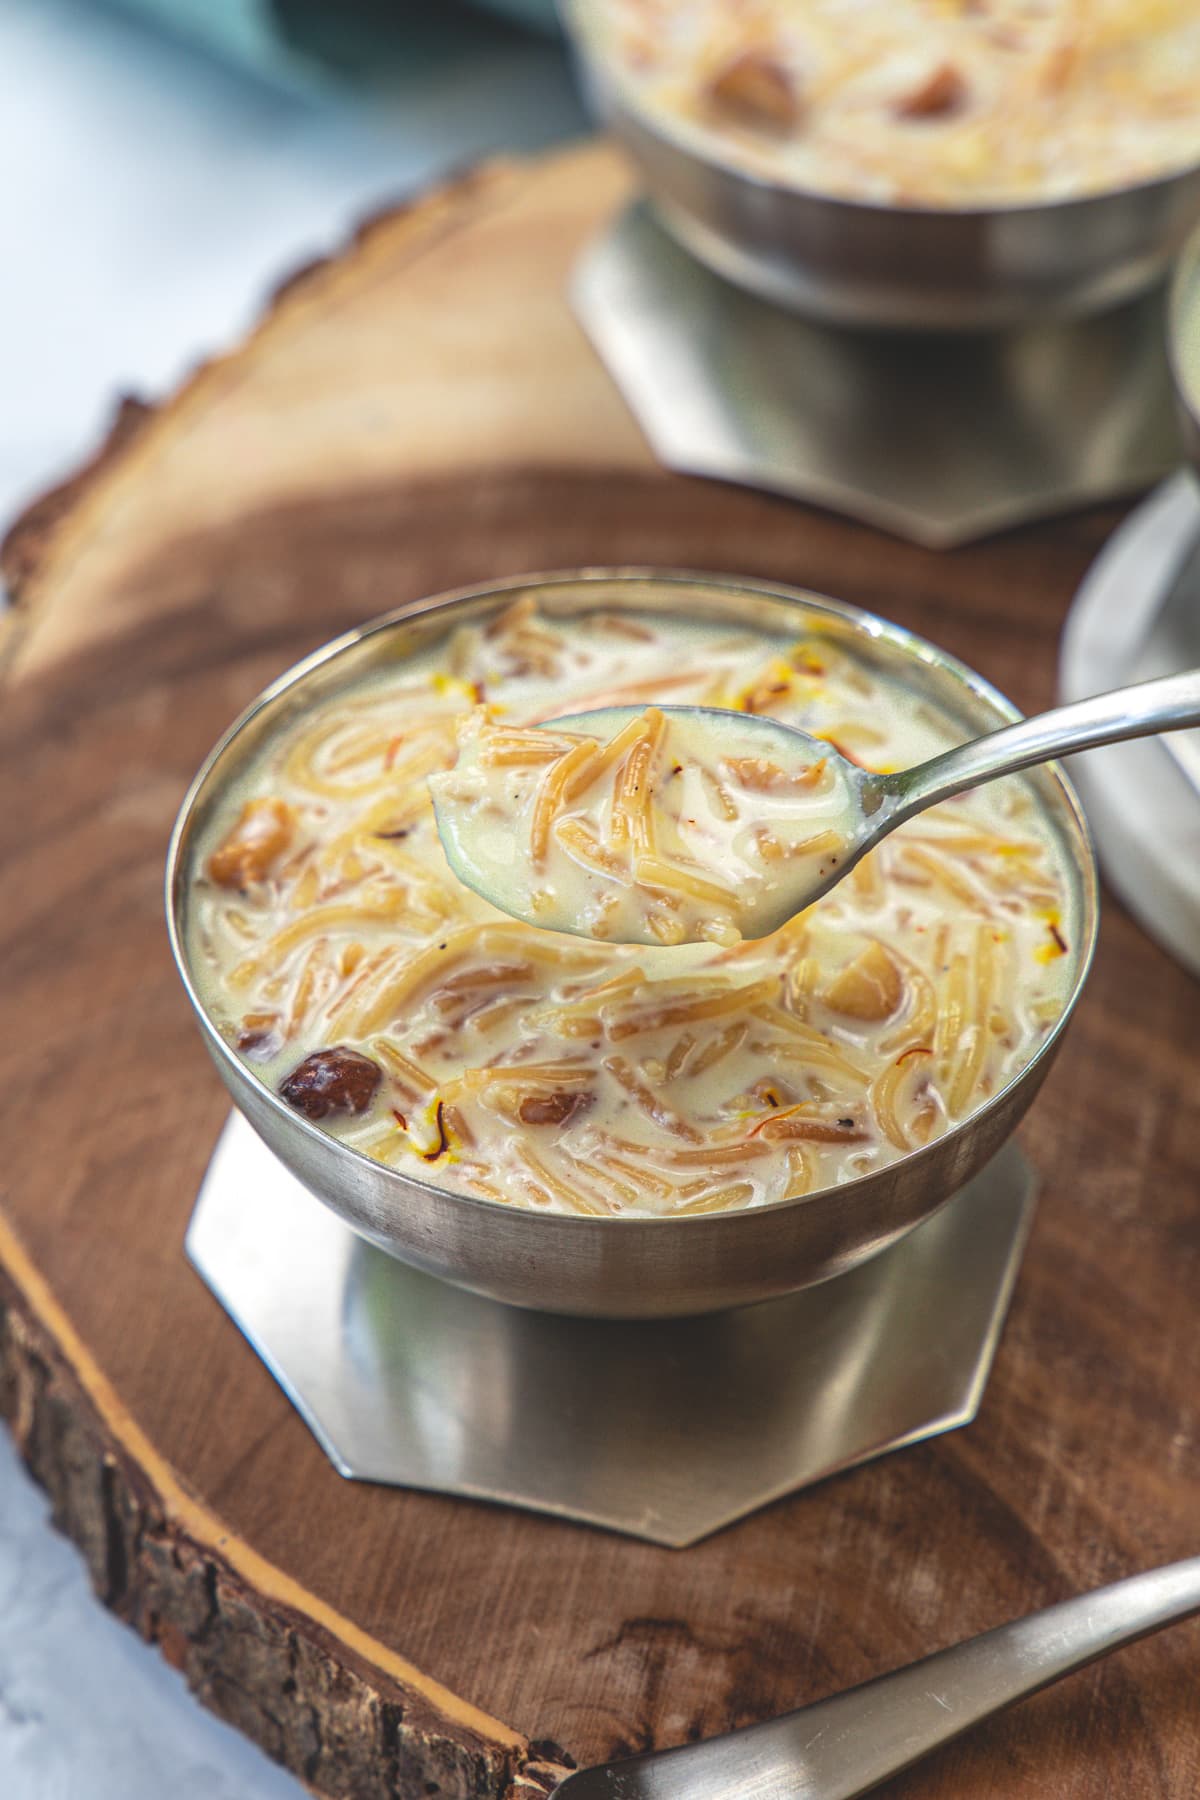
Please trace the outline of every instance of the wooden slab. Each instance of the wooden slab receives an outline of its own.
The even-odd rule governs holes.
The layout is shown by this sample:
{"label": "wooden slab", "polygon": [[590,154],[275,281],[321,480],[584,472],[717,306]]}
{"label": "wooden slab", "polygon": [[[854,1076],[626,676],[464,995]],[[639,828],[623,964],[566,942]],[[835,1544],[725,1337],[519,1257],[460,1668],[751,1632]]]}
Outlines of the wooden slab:
{"label": "wooden slab", "polygon": [[[264,681],[335,631],[411,597],[477,578],[586,562],[680,564],[805,582],[889,614],[962,654],[1030,710],[1051,702],[1057,633],[1075,584],[1118,516],[1110,509],[939,556],[789,504],[661,473],[569,315],[562,290],[574,254],[627,189],[610,151],[591,147],[531,166],[493,168],[369,227],[343,255],[290,283],[250,342],[203,372],[158,412],[129,412],[121,441],[73,491],[36,507],[9,539],[6,564],[19,601],[0,725],[0,966],[3,970],[0,1404],[106,1600],[185,1669],[201,1697],[327,1795],[536,1793],[562,1763],[679,1742],[764,1718],[1077,1590],[1197,1549],[1200,1239],[1200,991],[1110,902],[1090,991],[1023,1139],[1046,1182],[1039,1220],[981,1418],[968,1430],[826,1483],[681,1554],[467,1501],[345,1485],[181,1255],[188,1210],[226,1108],[168,961],[158,889],[167,832],[190,773],[225,723]],[[1148,1800],[1200,1791],[1195,1626],[1138,1645],[981,1732],[892,1787],[895,1796]]]}

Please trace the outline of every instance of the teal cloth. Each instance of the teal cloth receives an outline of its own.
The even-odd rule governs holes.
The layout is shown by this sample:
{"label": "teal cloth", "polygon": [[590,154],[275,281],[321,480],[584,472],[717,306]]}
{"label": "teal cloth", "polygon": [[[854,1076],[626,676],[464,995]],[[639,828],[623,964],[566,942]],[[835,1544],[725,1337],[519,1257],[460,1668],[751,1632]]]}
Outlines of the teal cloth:
{"label": "teal cloth", "polygon": [[409,78],[424,65],[440,65],[469,42],[476,47],[508,37],[516,26],[547,32],[557,31],[554,0],[477,0],[485,12],[448,0],[298,0],[108,0],[113,4],[205,49],[210,54],[290,89],[381,88],[401,69]]}

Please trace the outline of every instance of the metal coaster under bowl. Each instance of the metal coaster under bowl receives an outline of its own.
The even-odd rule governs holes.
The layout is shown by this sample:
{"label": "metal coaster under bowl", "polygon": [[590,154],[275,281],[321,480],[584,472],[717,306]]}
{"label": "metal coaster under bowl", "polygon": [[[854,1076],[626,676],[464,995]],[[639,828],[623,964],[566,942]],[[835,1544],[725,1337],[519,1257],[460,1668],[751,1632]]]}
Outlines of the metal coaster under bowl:
{"label": "metal coaster under bowl", "polygon": [[795,1489],[885,1452],[967,1423],[978,1410],[1032,1219],[1037,1188],[1033,1172],[1013,1142],[930,1220],[889,1250],[834,1281],[783,1299],[696,1319],[630,1322],[569,1318],[520,1310],[460,1291],[396,1261],[360,1239],[286,1171],[236,1113],[218,1141],[192,1216],[186,1242],[188,1257],[288,1394],[339,1471],[346,1476],[514,1505],[682,1548]]}
{"label": "metal coaster under bowl", "polygon": [[[1200,666],[1200,484],[1185,470],[1157,488],[1109,539],[1080,586],[1063,633],[1059,677],[1061,697],[1069,702],[1118,686]],[[1170,954],[1200,976],[1200,728],[1094,750],[1072,760],[1072,776],[1079,787],[1105,875],[1133,915]]]}
{"label": "metal coaster under bowl", "polygon": [[1181,454],[1165,342],[1164,301],[1159,290],[1101,316],[970,336],[873,333],[812,323],[722,280],[679,247],[638,200],[585,253],[575,270],[572,298],[577,314],[661,461],[681,472],[715,477],[816,502],[935,548],[948,547],[1024,521],[1141,490],[1177,464]]}

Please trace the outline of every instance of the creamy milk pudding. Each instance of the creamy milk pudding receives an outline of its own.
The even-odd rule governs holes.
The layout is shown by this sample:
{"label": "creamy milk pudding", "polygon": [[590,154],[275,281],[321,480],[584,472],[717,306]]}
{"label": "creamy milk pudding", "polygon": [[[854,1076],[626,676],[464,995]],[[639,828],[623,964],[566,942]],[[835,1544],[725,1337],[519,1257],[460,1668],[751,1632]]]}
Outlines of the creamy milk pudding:
{"label": "creamy milk pudding", "polygon": [[586,41],[641,110],[695,136],[697,150],[797,188],[868,202],[937,207],[973,207],[1055,200],[1120,188],[1180,169],[1200,159],[1200,8],[1191,0],[752,0],[576,0],[575,14]]}
{"label": "creamy milk pudding", "polygon": [[[525,598],[488,624],[463,626],[439,646],[373,671],[282,724],[208,818],[194,851],[188,958],[209,1016],[260,1078],[296,1110],[359,1151],[428,1181],[505,1203],[566,1212],[680,1215],[755,1206],[854,1179],[928,1143],[996,1094],[1030,1059],[1063,1011],[1074,961],[1065,856],[1025,777],[1000,780],[902,825],[810,910],[760,942],[647,946],[599,943],[516,922],[467,889],[446,864],[435,826],[428,778],[454,767],[462,721],[518,751],[533,725],[607,706],[709,705],[771,716],[822,738],[862,765],[880,771],[923,761],[967,735],[951,719],[811,625],[795,639],[614,611],[561,621],[540,616]],[[721,798],[698,779],[692,797],[719,829]]]}
{"label": "creamy milk pudding", "polygon": [[744,714],[701,709],[609,708],[531,729],[490,720],[481,708],[463,724],[455,769],[430,778],[441,836],[456,874],[507,912],[537,926],[617,942],[656,945],[703,941],[728,945],[776,931],[847,861],[863,821],[852,771],[818,742]]}

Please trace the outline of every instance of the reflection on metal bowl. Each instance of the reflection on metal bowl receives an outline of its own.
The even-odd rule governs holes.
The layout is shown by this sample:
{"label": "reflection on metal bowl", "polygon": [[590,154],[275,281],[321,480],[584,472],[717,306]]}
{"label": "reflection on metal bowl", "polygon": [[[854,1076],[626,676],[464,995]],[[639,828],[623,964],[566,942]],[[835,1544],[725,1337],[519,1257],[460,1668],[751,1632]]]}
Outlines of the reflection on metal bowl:
{"label": "reflection on metal bowl", "polygon": [[564,13],[593,103],[631,153],[661,221],[686,249],[721,276],[777,304],[828,323],[879,329],[947,331],[989,329],[1098,312],[1133,298],[1162,277],[1200,214],[1200,167],[1194,166],[1134,185],[1054,202],[958,209],[873,204],[822,194],[748,172],[707,152],[707,140],[634,103],[564,4]]}
{"label": "reflection on metal bowl", "polygon": [[569,618],[599,607],[713,620],[794,633],[801,613],[922,693],[975,734],[1018,717],[1010,703],[962,664],[897,626],[830,599],[760,584],[680,574],[590,571],[517,580],[425,601],[354,631],[299,664],[258,698],[217,745],[184,799],[167,858],[167,909],[173,954],[214,1063],[239,1109],[284,1165],[355,1230],[399,1259],[463,1287],[512,1304],[557,1312],[612,1317],[664,1317],[718,1310],[786,1294],[837,1275],[887,1247],[928,1217],[994,1155],[1021,1119],[1045,1077],[1088,970],[1097,924],[1096,872],[1087,830],[1072,790],[1061,772],[1049,766],[1028,778],[1062,847],[1078,920],[1066,1008],[1028,1065],[977,1111],[937,1140],[881,1170],[838,1186],[747,1211],[675,1219],[544,1214],[447,1190],[370,1160],[293,1111],[240,1060],[208,1015],[189,967],[186,944],[194,846],[206,818],[263,742],[307,707],[378,665],[437,640],[465,621],[487,618],[527,591],[551,615]]}
{"label": "reflection on metal bowl", "polygon": [[1180,422],[1185,448],[1193,464],[1200,468],[1200,232],[1199,228],[1186,245],[1172,280],[1168,313],[1168,346]]}

